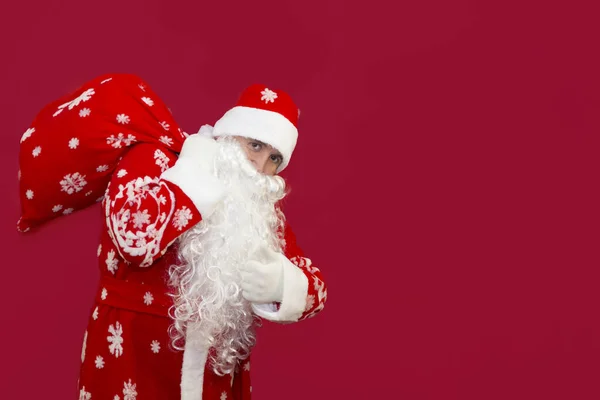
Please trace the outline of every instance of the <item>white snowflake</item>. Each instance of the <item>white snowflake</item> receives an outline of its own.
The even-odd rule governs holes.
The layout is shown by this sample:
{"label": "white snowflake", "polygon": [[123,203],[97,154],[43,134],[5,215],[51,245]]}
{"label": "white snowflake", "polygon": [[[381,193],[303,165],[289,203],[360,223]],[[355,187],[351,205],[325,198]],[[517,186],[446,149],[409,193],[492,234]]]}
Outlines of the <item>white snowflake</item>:
{"label": "white snowflake", "polygon": [[158,340],[153,340],[151,344],[151,351],[156,354],[158,354],[160,350],[161,349],[160,344]]}
{"label": "white snowflake", "polygon": [[34,195],[34,194],[33,190],[27,190],[26,192],[26,196],[29,200],[33,199]]}
{"label": "white snowflake", "polygon": [[165,121],[163,121],[160,123],[164,130],[168,131],[170,129],[170,125]]}
{"label": "white snowflake", "polygon": [[105,196],[104,195],[96,199],[96,202],[101,202],[104,198]]}
{"label": "white snowflake", "polygon": [[128,124],[130,121],[130,117],[125,114],[118,114],[116,118],[117,122],[121,124]]}
{"label": "white snowflake", "polygon": [[76,192],[80,192],[87,183],[84,176],[77,172],[72,174],[68,174],[64,176],[63,180],[60,181],[60,185],[62,186],[62,191],[63,191],[70,195]]}
{"label": "white snowflake", "polygon": [[113,399],[114,400],[120,400],[120,396],[119,395],[115,395]]}
{"label": "white snowflake", "polygon": [[133,218],[133,224],[134,228],[138,229],[142,229],[143,228],[145,224],[149,224],[150,222],[150,214],[148,214],[148,210],[145,210],[141,211],[139,210],[134,213],[130,216]]}
{"label": "white snowflake", "polygon": [[108,297],[107,296],[108,293],[106,288],[103,288],[101,294],[101,299],[104,300]]}
{"label": "white snowflake", "polygon": [[108,270],[114,275],[118,268],[118,265],[119,261],[115,256],[116,254],[114,250],[110,250],[107,254],[107,257],[105,261]]}
{"label": "white snowflake", "polygon": [[88,333],[89,332],[85,331],[82,348],[81,358],[81,362],[83,363],[85,359],[85,357],[87,342]]}
{"label": "white snowflake", "polygon": [[38,146],[34,148],[32,152],[32,156],[35,158],[36,157],[38,157],[41,152],[42,149],[41,146]]}
{"label": "white snowflake", "polygon": [[152,293],[148,291],[144,295],[144,303],[147,305],[151,305],[154,299]]}
{"label": "white snowflake", "polygon": [[89,191],[85,193],[85,195],[86,197],[91,195],[93,192],[94,191]]}
{"label": "white snowflake", "polygon": [[97,256],[99,257],[102,251],[102,244],[99,244],[97,251]]}
{"label": "white snowflake", "polygon": [[191,210],[184,206],[183,207],[175,212],[173,220],[173,225],[180,231],[185,227],[187,226],[193,215],[191,211]]}
{"label": "white snowflake", "polygon": [[220,396],[220,400],[227,400],[227,393],[224,391],[223,391]]}
{"label": "white snowflake", "polygon": [[94,311],[92,316],[93,320],[97,320],[98,316],[98,307],[96,307]]}
{"label": "white snowflake", "polygon": [[126,146],[130,146],[132,143],[136,141],[136,137],[132,134],[128,134],[126,138],[123,133],[119,133],[115,138],[114,134],[107,138],[107,144],[108,144],[115,148],[121,148],[123,144]]}
{"label": "white snowflake", "polygon": [[88,117],[91,113],[91,110],[88,108],[84,108],[79,111],[79,116],[82,118]]}
{"label": "white snowflake", "polygon": [[68,215],[71,214],[74,210],[73,208],[68,208],[64,210],[63,213],[64,215]]}
{"label": "white snowflake", "polygon": [[145,104],[146,103],[149,107],[152,107],[154,105],[154,101],[151,98],[147,97],[142,97],[142,102],[143,100]]}
{"label": "white snowflake", "polygon": [[145,92],[146,88],[144,85],[140,84],[138,86],[141,90]]}
{"label": "white snowflake", "polygon": [[168,146],[171,146],[173,143],[173,139],[167,136],[161,136],[159,140],[164,144]]}
{"label": "white snowflake", "polygon": [[165,153],[160,150],[156,150],[154,154],[155,163],[161,168],[161,172],[163,172],[170,168],[169,167],[168,162],[169,164],[170,160],[166,155]]}
{"label": "white snowflake", "polygon": [[112,80],[112,78],[108,78],[106,79],[102,81],[101,80],[101,84],[107,83],[108,82]]}
{"label": "white snowflake", "polygon": [[91,400],[91,393],[90,393],[85,390],[85,386],[83,386],[80,391],[79,398],[79,400]]}
{"label": "white snowflake", "polygon": [[80,142],[79,139],[74,137],[69,140],[69,144],[68,144],[70,149],[75,149],[79,146]]}
{"label": "white snowflake", "polygon": [[265,103],[269,103],[269,102],[273,103],[278,96],[277,95],[275,92],[267,88],[265,88],[261,93],[261,100],[265,102]]}
{"label": "white snowflake", "polygon": [[95,360],[95,365],[97,369],[102,369],[104,367],[105,363],[103,359],[103,357],[98,355]]}
{"label": "white snowflake", "polygon": [[117,177],[120,178],[125,177],[123,176],[127,175],[127,171],[124,169],[120,169],[117,174]]}
{"label": "white snowflake", "polygon": [[129,381],[124,383],[123,393],[124,397],[123,400],[136,400],[137,396],[136,386],[137,385],[132,383],[131,379],[129,379]]}
{"label": "white snowflake", "polygon": [[35,128],[28,128],[24,133],[21,138],[20,143],[22,143],[27,139],[35,132]]}
{"label": "white snowflake", "polygon": [[63,207],[62,205],[58,204],[59,205],[55,205],[52,209],[53,213],[54,211],[55,213],[60,211]]}
{"label": "white snowflake", "polygon": [[123,330],[122,325],[117,321],[114,326],[110,324],[108,330],[111,335],[107,337],[107,341],[110,343],[109,348],[110,353],[114,355],[117,358],[123,354],[123,336],[122,338]]}
{"label": "white snowflake", "polygon": [[108,170],[109,168],[109,166],[107,165],[101,165],[96,168],[97,173],[98,172],[104,172]]}

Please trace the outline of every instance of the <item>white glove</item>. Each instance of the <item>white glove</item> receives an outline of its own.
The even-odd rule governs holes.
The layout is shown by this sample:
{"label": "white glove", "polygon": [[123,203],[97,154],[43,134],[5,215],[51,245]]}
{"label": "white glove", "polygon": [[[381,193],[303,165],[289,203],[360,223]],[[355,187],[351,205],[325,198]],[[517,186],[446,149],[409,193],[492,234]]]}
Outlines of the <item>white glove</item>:
{"label": "white glove", "polygon": [[283,301],[284,279],[284,263],[288,261],[284,255],[276,252],[265,246],[261,246],[256,251],[251,254],[251,259],[239,269],[242,279],[241,287],[243,297],[247,300],[254,303],[263,304]]}
{"label": "white glove", "polygon": [[179,160],[184,160],[187,162],[196,164],[197,168],[202,171],[212,175],[214,171],[214,162],[219,150],[219,145],[213,138],[199,134],[191,134],[184,142],[179,156]]}
{"label": "white glove", "polygon": [[217,205],[225,196],[225,187],[214,174],[214,163],[220,146],[214,139],[197,134],[193,134],[186,138],[184,142],[180,153],[178,159],[173,167],[163,172],[161,178],[176,184],[192,201],[204,219],[209,217],[214,211]]}

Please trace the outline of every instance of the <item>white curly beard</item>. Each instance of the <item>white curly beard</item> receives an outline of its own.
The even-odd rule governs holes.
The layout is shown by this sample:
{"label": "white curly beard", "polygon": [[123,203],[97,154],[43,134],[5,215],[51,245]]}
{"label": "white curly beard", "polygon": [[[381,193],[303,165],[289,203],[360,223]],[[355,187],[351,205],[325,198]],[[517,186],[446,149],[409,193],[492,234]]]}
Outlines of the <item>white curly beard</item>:
{"label": "white curly beard", "polygon": [[284,216],[275,204],[285,196],[285,182],[280,176],[263,176],[252,166],[239,144],[232,138],[218,139],[220,151],[216,161],[216,174],[227,187],[228,193],[212,215],[185,233],[179,240],[179,263],[171,267],[169,284],[176,289],[172,311],[173,323],[169,331],[175,347],[181,349],[184,341],[192,341],[195,348],[212,348],[209,357],[214,372],[220,375],[232,373],[239,361],[247,358],[255,342],[255,319],[249,302],[242,297],[238,267],[247,261],[250,251],[258,244],[267,244],[275,250],[281,250],[285,245],[282,237]]}

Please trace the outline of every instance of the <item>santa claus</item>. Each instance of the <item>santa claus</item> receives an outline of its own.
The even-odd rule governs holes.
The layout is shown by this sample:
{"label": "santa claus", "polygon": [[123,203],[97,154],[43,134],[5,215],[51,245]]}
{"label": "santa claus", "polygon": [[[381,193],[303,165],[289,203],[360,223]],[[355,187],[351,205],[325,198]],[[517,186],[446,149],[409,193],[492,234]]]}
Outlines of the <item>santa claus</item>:
{"label": "santa claus", "polygon": [[224,114],[213,127],[205,125],[199,132],[186,138],[179,154],[153,143],[139,143],[129,149],[115,168],[102,203],[105,217],[98,253],[101,274],[98,292],[85,335],[78,391],[79,399],[142,400],[251,399],[250,354],[255,342],[255,328],[261,319],[283,323],[292,323],[312,317],[323,309],[327,294],[322,274],[301,251],[280,207],[280,202],[286,194],[286,183],[278,174],[289,164],[298,138],[298,110],[288,93],[253,84],[243,92],[236,105]]}

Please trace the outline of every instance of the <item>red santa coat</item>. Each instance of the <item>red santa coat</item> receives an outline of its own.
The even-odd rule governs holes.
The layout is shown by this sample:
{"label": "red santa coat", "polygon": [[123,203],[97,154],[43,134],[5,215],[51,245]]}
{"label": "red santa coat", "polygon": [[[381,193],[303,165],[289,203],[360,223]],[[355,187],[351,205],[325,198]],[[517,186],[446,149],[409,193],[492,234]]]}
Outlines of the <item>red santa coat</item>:
{"label": "red santa coat", "polygon": [[[197,191],[211,188],[195,188],[194,172],[173,168],[178,155],[157,145],[143,143],[132,147],[119,163],[112,177],[103,202],[105,217],[98,253],[98,260],[101,276],[98,291],[84,339],[79,387],[79,399],[134,400],[158,400],[179,399],[183,353],[171,348],[168,330],[171,320],[168,315],[168,309],[172,303],[166,283],[168,269],[176,257],[176,238],[202,220],[202,217],[195,205],[194,196]],[[284,285],[284,300],[271,310],[255,309],[259,315],[272,321],[293,322],[312,317],[323,309],[327,294],[322,275],[296,244],[295,236],[288,225],[285,234],[286,245],[285,255],[307,279]],[[218,377],[206,364],[203,383],[203,399],[251,399],[250,359],[241,364],[233,376]],[[169,181],[161,177],[167,169],[174,178]],[[297,298],[303,298],[302,307],[298,305]]]}
{"label": "red santa coat", "polygon": [[[194,171],[175,163],[178,152],[185,137],[167,107],[147,83],[135,75],[112,74],[91,80],[74,92],[60,98],[44,107],[21,138],[19,178],[22,212],[17,228],[23,233],[61,215],[67,215],[103,199],[104,220],[98,251],[100,282],[84,338],[78,394],[80,400],[138,400],[179,399],[183,353],[172,349],[168,332],[171,320],[167,312],[172,303],[166,283],[168,268],[175,262],[177,237],[201,221],[202,195],[212,192],[209,184],[200,185]],[[327,294],[321,274],[302,253],[290,228],[286,227],[286,256],[297,268],[285,269],[283,301],[271,309],[255,307],[257,315],[272,321],[293,322],[312,317],[323,309]],[[205,364],[204,380],[197,383],[203,387],[203,399],[250,399],[250,361],[246,360],[233,376],[219,377]]]}

